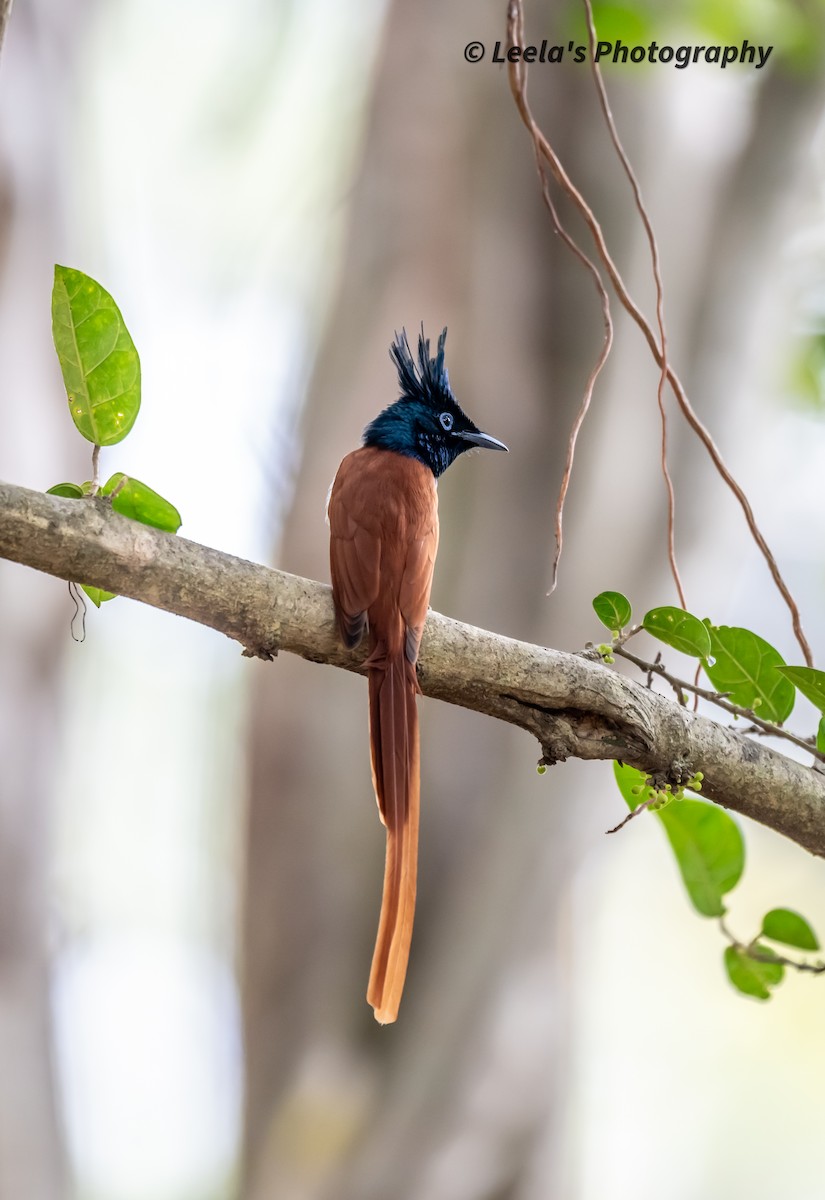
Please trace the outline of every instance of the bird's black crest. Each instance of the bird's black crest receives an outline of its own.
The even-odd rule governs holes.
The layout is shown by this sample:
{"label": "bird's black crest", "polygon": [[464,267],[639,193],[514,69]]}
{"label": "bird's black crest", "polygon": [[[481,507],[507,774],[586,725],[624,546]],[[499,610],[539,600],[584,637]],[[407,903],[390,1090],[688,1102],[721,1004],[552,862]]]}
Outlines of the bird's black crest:
{"label": "bird's black crest", "polygon": [[396,335],[390,349],[390,356],[397,369],[401,391],[400,397],[381,412],[364,430],[363,445],[389,451],[416,459],[429,468],[437,478],[457,457],[475,445],[504,449],[503,445],[480,431],[463,411],[453,395],[444,363],[444,350],[447,332],[446,327],[438,338],[436,357],[430,357],[430,342],[424,335],[423,324],[418,341],[418,361],[414,360],[405,329]]}
{"label": "bird's black crest", "polygon": [[402,328],[401,334],[396,334],[390,349],[390,356],[397,369],[401,390],[404,397],[437,406],[446,398],[454,401],[444,360],[444,350],[447,333],[446,326],[438,338],[436,357],[430,358],[430,341],[424,336],[423,325],[418,341],[418,364],[414,359],[410,348],[406,330]]}

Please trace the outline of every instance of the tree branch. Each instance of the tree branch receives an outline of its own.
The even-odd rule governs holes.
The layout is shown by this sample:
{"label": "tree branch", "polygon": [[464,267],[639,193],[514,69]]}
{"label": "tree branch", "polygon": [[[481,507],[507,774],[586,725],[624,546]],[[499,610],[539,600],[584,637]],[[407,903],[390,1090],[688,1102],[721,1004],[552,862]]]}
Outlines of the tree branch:
{"label": "tree branch", "polygon": [[[704,772],[704,795],[785,835],[818,856],[825,856],[825,776],[771,749],[695,713],[585,657],[528,644],[466,625],[432,612],[429,616],[420,654],[419,673],[423,693],[516,724],[538,738],[545,761],[619,759],[675,785],[684,782],[697,770]],[[337,640],[329,587],[256,564],[115,515],[106,499],[67,500],[0,482],[0,556],[62,578],[92,584],[207,625],[240,642],[246,654],[271,659],[280,648],[308,659],[362,673],[366,648],[349,654]]]}

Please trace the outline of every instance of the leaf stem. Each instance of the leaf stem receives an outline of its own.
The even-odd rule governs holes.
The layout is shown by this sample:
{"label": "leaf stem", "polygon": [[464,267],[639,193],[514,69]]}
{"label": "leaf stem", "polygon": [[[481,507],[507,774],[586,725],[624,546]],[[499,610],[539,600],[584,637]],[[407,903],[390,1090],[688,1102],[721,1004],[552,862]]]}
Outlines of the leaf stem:
{"label": "leaf stem", "polygon": [[631,810],[621,822],[612,828],[605,831],[607,835],[616,833],[626,826],[630,821],[636,817],[642,812],[648,810],[654,802],[655,796],[640,803],[636,808]]}
{"label": "leaf stem", "polygon": [[625,649],[616,640],[612,648],[612,652],[621,656],[631,662],[650,677],[655,674],[663,678],[675,689],[683,689],[714,704],[735,716],[744,717],[764,732],[770,735],[786,739],[812,755],[821,762],[825,762],[825,755],[805,740],[778,725],[764,720],[756,715],[754,711],[732,703],[721,694],[677,678],[667,671],[661,662],[648,663]]}
{"label": "leaf stem", "polygon": [[129,476],[124,474],[119,481],[113,490],[108,494],[107,499],[112,503],[129,481]]}
{"label": "leaf stem", "polygon": [[792,959],[771,950],[769,953],[763,953],[758,949],[756,937],[750,943],[745,944],[738,940],[727,927],[723,918],[719,918],[719,926],[724,936],[733,947],[755,961],[762,962],[774,963],[800,971],[815,974],[825,974],[825,962],[809,962]]}

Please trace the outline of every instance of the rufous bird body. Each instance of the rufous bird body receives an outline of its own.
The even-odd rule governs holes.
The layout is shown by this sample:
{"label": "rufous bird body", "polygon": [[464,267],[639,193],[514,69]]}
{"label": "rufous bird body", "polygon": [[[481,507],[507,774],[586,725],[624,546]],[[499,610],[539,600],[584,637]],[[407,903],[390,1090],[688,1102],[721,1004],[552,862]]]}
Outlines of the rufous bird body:
{"label": "rufous bird body", "polygon": [[452,394],[444,361],[445,328],[439,339],[436,358],[429,358],[429,341],[420,335],[416,366],[404,331],[389,349],[398,371],[402,395],[365,429],[363,446],[344,457],[329,495],[330,555],[334,607],[341,639],[354,648],[369,629],[368,677],[372,776],[380,816],[388,832],[381,912],[367,995],[379,1023],[395,1021],[405,981],[415,911],[420,791],[416,661],[427,615],[439,534],[436,479],[460,453],[475,446],[506,450],[502,442],[478,430],[462,411]]}

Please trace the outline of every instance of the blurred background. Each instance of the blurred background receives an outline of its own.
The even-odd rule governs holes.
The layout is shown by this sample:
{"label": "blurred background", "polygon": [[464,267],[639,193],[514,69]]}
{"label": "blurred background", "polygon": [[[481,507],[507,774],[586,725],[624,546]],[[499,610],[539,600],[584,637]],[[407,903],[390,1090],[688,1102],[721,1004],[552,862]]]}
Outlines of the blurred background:
{"label": "blurred background", "polygon": [[[74,607],[63,583],[0,561],[0,1197],[22,1200],[620,1200],[821,1197],[825,984],[790,977],[767,1006],[737,996],[723,977],[719,931],[691,911],[657,823],[643,820],[605,840],[623,813],[609,764],[566,764],[537,777],[538,748],[525,734],[424,699],[420,908],[399,1024],[381,1029],[364,1000],[381,890],[384,838],[370,789],[364,680],[292,658],[253,663],[211,632],[120,598],[89,613],[82,645],[69,634]],[[560,588],[548,599],[553,512],[569,426],[603,333],[593,286],[553,235],[504,69],[489,60],[506,27],[504,1],[304,0],[17,0],[0,61],[0,477],[34,488],[89,477],[89,449],[71,426],[49,329],[53,263],[80,267],[113,292],[143,359],[143,410],[129,440],[103,452],[103,476],[123,469],[178,505],[185,537],[326,581],[325,494],[339,461],[397,389],[387,351],[394,329],[447,326],[450,380],[473,419],[510,445],[510,457],[466,457],[441,481],[441,546],[432,600],[435,609],[511,636],[572,650],[600,636],[589,600],[606,587],[626,591],[638,612],[677,600],[667,570],[655,365],[616,306],[617,342],[584,431],[569,499]],[[660,237],[671,359],[749,496],[801,606],[820,665],[825,651],[825,547],[819,518],[825,461],[825,228],[823,4],[630,2],[596,7],[600,36],[635,43],[774,45],[765,69],[633,65],[606,71],[611,101]],[[671,433],[679,557],[692,610],[755,629],[798,663],[788,617],[729,497],[673,413]],[[653,313],[648,250],[624,179],[608,144],[586,66],[534,65],[528,82],[534,111],[598,215],[635,296]],[[799,908],[825,933],[823,866],[783,839],[747,825],[748,870],[731,900],[730,926],[745,939],[775,904]],[[579,5],[547,0],[526,6],[528,42],[586,41]],[[488,48],[482,63],[466,63],[463,49],[477,39]],[[810,733],[815,714],[801,701],[795,727]]]}

